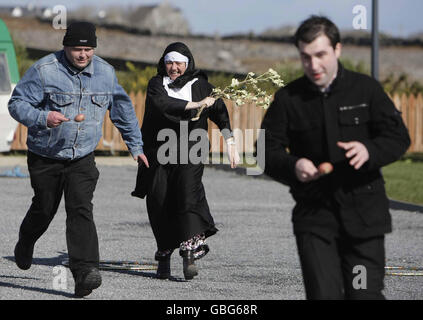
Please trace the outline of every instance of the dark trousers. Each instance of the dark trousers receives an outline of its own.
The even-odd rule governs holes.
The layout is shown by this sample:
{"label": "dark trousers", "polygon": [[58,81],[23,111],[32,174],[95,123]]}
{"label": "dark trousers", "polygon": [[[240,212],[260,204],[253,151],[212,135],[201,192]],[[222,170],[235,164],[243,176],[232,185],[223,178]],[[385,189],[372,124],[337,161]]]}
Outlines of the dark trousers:
{"label": "dark trousers", "polygon": [[384,235],[368,239],[357,239],[351,238],[346,235],[335,237],[331,239],[320,237],[312,233],[300,233],[296,235],[297,244],[302,270],[307,299],[325,299],[374,300],[385,299],[382,293],[383,287],[385,259]]}
{"label": "dark trousers", "polygon": [[66,219],[66,238],[68,250],[70,268],[74,276],[80,271],[88,267],[98,267],[99,261],[99,253],[97,233],[93,217],[93,207],[92,200],[99,174],[95,164],[93,153],[73,161],[66,161],[50,159],[28,152],[28,168],[30,175],[31,185],[34,190],[34,195],[31,206],[22,222],[19,233],[19,241],[28,244],[34,244],[47,229],[57,211],[63,194],[65,199]]}

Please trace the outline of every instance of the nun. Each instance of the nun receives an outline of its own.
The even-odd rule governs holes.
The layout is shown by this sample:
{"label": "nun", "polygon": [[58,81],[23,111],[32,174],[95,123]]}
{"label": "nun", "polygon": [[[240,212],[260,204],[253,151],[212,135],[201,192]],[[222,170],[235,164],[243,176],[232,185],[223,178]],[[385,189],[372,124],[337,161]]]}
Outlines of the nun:
{"label": "nun", "polygon": [[[144,139],[144,151],[150,162],[148,168],[141,163],[138,168],[136,187],[132,195],[142,198],[146,197],[146,203],[149,220],[157,245],[155,260],[158,261],[157,278],[168,279],[171,275],[170,261],[173,250],[178,249],[182,259],[184,279],[189,280],[199,273],[194,261],[205,256],[209,250],[206,239],[218,231],[210,212],[202,180],[205,160],[208,156],[210,143],[207,137],[209,119],[218,126],[227,144],[229,161],[234,169],[239,160],[231,128],[228,112],[223,100],[209,97],[213,88],[204,72],[195,68],[194,59],[188,47],[180,42],[174,42],[167,47],[159,61],[156,74],[148,83],[145,112],[141,130]],[[203,110],[198,118],[199,108]]]}

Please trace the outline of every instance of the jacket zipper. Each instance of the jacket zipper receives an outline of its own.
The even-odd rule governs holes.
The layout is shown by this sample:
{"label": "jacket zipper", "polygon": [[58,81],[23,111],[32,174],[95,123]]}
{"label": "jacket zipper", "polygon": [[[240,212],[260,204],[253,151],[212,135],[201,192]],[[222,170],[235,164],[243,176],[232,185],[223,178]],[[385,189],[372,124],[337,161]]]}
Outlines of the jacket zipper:
{"label": "jacket zipper", "polygon": [[368,107],[368,104],[366,103],[362,103],[362,104],[351,106],[343,106],[339,108],[340,111],[353,110],[353,109],[362,108]]}

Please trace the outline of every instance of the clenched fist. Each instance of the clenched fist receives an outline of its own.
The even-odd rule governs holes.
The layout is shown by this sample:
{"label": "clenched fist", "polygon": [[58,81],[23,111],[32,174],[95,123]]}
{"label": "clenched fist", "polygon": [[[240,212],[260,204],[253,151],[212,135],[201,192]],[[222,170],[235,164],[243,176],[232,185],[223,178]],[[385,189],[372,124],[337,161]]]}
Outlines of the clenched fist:
{"label": "clenched fist", "polygon": [[311,160],[304,158],[300,158],[296,163],[295,168],[295,172],[297,177],[299,181],[304,182],[310,182],[310,181],[318,179],[321,175],[316,167]]}

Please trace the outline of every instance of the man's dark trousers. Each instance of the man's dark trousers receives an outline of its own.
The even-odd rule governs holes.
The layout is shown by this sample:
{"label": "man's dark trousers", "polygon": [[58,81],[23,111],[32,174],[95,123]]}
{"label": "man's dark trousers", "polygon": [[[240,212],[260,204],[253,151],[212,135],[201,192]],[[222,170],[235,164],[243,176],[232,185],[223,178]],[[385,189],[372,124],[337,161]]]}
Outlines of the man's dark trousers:
{"label": "man's dark trousers", "polygon": [[382,293],[383,285],[385,260],[384,237],[383,235],[365,239],[352,238],[345,234],[328,237],[322,237],[310,232],[296,234],[297,246],[301,264],[307,299],[326,299],[379,300],[384,298]]}
{"label": "man's dark trousers", "polygon": [[92,199],[99,175],[94,159],[94,154],[92,153],[82,158],[71,161],[50,159],[28,152],[27,162],[31,181],[31,185],[34,190],[34,196],[32,200],[32,204],[21,225],[19,233],[19,238],[22,243],[27,245],[34,244],[41,235],[45,232],[56,213],[62,197],[64,194],[67,218],[66,223],[66,236],[69,258],[69,265],[74,277],[82,270],[92,267],[98,267],[99,259],[98,239],[95,224],[93,218],[93,208]]}

